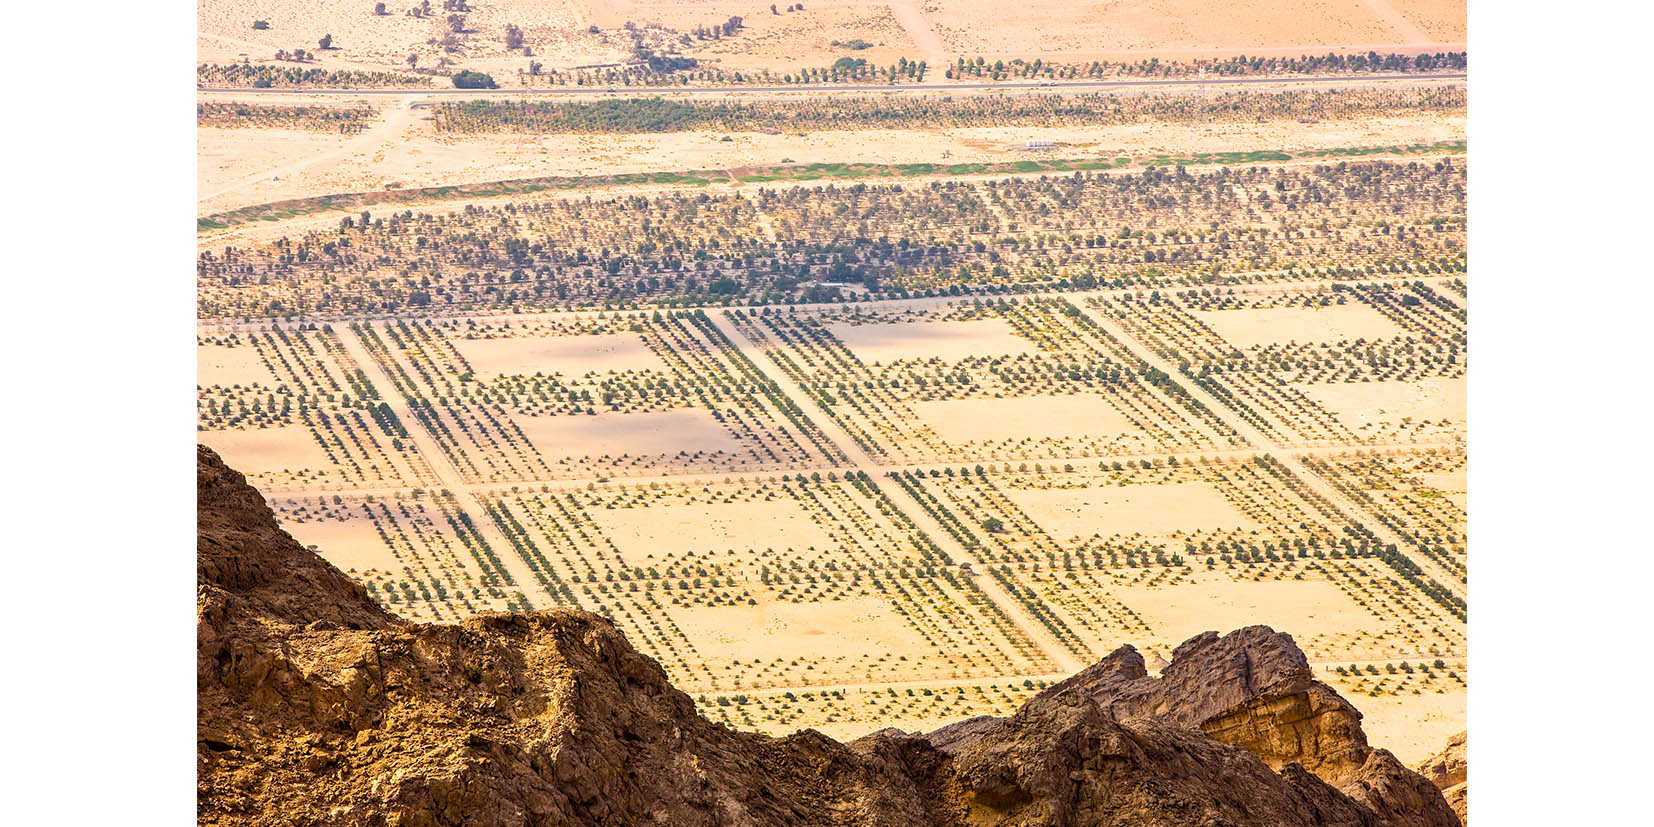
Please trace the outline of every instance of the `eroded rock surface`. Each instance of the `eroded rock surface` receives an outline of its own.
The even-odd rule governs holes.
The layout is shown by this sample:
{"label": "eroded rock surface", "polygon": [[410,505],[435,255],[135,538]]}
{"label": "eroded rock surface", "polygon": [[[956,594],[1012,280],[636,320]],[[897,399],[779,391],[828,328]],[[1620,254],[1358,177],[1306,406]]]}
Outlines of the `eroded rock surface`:
{"label": "eroded rock surface", "polygon": [[1425,761],[1419,768],[1419,773],[1442,790],[1444,796],[1461,820],[1468,824],[1467,807],[1467,779],[1468,775],[1467,756],[1467,733],[1461,732],[1451,738],[1443,751]]}
{"label": "eroded rock surface", "polygon": [[[1242,748],[1276,771],[1297,765],[1399,827],[1433,827],[1460,823],[1436,786],[1400,763],[1389,751],[1370,747],[1360,724],[1361,713],[1328,686],[1316,680],[1306,658],[1288,635],[1257,625],[1224,635],[1206,632],[1180,644],[1158,678],[1150,676],[1141,653],[1126,645],[1092,666],[1044,690],[1028,706],[1065,699],[1089,699],[1110,719],[1130,725],[1146,720],[1200,731],[1221,743]],[[932,744],[959,757],[978,740],[997,736],[989,718],[975,719],[925,735]]]}
{"label": "eroded rock surface", "polygon": [[[1033,699],[1009,719],[978,718],[922,738],[885,730],[844,745],[808,730],[781,739],[735,731],[703,719],[659,667],[600,616],[571,610],[483,614],[456,625],[408,623],[374,604],[363,589],[280,530],[261,496],[207,448],[198,455],[198,821],[216,825],[862,825],[904,827],[983,825],[1257,825],[1443,825],[1441,793],[1415,774],[1398,775],[1359,735],[1359,717],[1330,690],[1319,695],[1289,637],[1267,650],[1238,642],[1273,639],[1269,630],[1202,636],[1185,645],[1156,683],[1135,653],[1125,649]],[[1425,784],[1433,801],[1396,795],[1408,776]]]}

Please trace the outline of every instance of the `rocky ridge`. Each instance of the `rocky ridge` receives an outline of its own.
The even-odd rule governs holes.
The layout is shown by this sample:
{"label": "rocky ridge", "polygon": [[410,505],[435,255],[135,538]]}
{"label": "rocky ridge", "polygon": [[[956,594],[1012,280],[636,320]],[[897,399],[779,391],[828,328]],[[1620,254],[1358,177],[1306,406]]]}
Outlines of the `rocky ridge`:
{"label": "rocky ridge", "polygon": [[1290,638],[1261,627],[1197,637],[1179,648],[1159,679],[1148,676],[1140,655],[1127,647],[1039,695],[1008,719],[976,719],[923,736],[884,730],[843,745],[809,729],[781,739],[735,731],[698,716],[691,700],[602,617],[573,610],[482,614],[455,625],[409,623],[375,605],[366,591],[281,531],[261,496],[205,447],[198,449],[198,822],[217,825],[901,825],[1145,825],[1446,827],[1460,823],[1432,784],[1367,744],[1354,709],[1314,679]]}
{"label": "rocky ridge", "polygon": [[1442,790],[1444,797],[1462,821],[1468,823],[1467,808],[1468,785],[1467,742],[1467,733],[1461,732],[1451,738],[1443,751],[1425,761],[1418,770],[1421,775]]}

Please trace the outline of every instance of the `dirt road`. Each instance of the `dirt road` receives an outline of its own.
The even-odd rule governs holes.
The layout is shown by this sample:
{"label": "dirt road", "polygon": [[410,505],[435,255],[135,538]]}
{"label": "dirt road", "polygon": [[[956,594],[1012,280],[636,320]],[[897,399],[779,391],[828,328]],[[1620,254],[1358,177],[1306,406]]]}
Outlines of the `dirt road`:
{"label": "dirt road", "polygon": [[414,104],[417,96],[407,96],[396,108],[388,110],[382,119],[371,128],[333,150],[253,173],[217,190],[198,194],[198,203],[204,203],[274,177],[295,175],[314,166],[395,141],[402,136],[415,117]]}

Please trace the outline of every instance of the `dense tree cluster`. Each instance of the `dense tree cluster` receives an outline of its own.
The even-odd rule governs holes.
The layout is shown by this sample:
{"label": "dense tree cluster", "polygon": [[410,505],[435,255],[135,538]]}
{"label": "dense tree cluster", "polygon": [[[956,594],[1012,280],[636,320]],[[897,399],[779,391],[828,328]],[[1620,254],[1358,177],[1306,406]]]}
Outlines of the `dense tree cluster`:
{"label": "dense tree cluster", "polygon": [[1216,95],[1123,95],[1109,94],[821,99],[806,107],[787,100],[733,101],[683,101],[645,97],[570,102],[478,100],[443,104],[435,109],[436,129],[456,133],[531,132],[626,133],[707,130],[742,131],[810,131],[887,128],[976,127],[1034,127],[1160,123],[1254,122],[1260,119],[1343,119],[1424,112],[1462,112],[1467,104],[1464,87],[1429,87],[1405,89],[1331,90],[1268,92],[1235,92]]}
{"label": "dense tree cluster", "polygon": [[[198,264],[200,312],[208,316],[265,316],[474,308],[479,305],[546,306],[788,300],[797,290],[819,281],[860,281],[887,295],[1015,291],[1103,285],[1160,288],[1236,283],[1286,271],[1308,279],[1453,272],[1463,269],[1465,178],[1463,163],[1346,162],[1313,167],[1223,169],[1195,174],[1179,168],[1153,168],[1134,175],[1081,173],[975,182],[762,188],[751,194],[683,193],[468,207],[448,214],[404,213],[344,219],[339,227],[248,249],[202,252]],[[726,278],[740,289],[719,296],[708,289]]]}

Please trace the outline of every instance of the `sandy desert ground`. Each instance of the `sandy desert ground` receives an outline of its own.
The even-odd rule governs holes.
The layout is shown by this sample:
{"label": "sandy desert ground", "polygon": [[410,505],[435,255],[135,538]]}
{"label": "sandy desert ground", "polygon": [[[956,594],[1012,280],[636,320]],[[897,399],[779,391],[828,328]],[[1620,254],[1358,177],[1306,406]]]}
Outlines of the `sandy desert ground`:
{"label": "sandy desert ground", "polygon": [[1094,158],[1230,151],[1236,149],[1294,151],[1355,147],[1428,144],[1465,138],[1463,114],[1302,123],[1295,121],[1209,125],[1153,124],[1105,127],[953,128],[922,131],[870,130],[783,134],[704,132],[620,135],[502,135],[458,137],[435,133],[425,115],[402,113],[406,128],[383,124],[349,137],[308,132],[199,128],[199,210],[203,214],[304,196],[483,182],[553,175],[723,169],[796,163],[920,163],[944,158],[956,163],[1017,160],[1028,155],[1020,149],[1030,140],[1048,140],[1062,148],[1049,151],[1059,157]]}
{"label": "sandy desert ground", "polygon": [[[254,3],[247,0],[203,0],[198,6],[200,62],[268,61],[278,49],[314,49],[322,35],[333,34],[335,48],[317,53],[317,67],[405,71],[409,54],[428,68],[445,59],[455,67],[491,72],[506,78],[527,67],[530,57],[504,49],[505,26],[518,25],[538,60],[555,69],[611,63],[624,59],[630,43],[621,28],[627,23],[661,26],[681,34],[741,16],[745,27],[729,39],[676,41],[683,51],[709,66],[733,72],[767,69],[778,73],[826,65],[847,55],[885,66],[903,57],[936,67],[961,57],[1019,58],[1077,62],[1228,55],[1291,55],[1339,52],[1444,50],[1464,45],[1466,9],[1462,0],[1321,0],[1308,4],[1280,0],[1075,3],[1047,0],[1011,5],[982,2],[820,0],[799,11],[772,13],[767,3],[702,0],[633,3],[626,0],[520,0],[472,3],[454,52],[434,44],[452,30],[442,9],[423,19],[407,15],[411,2],[389,2],[386,16],[373,15],[372,4],[346,0],[305,3]],[[254,20],[266,20],[269,29],[253,30]],[[840,45],[856,41],[869,44],[859,50]]]}
{"label": "sandy desert ground", "polygon": [[[717,721],[779,734],[808,726],[845,738],[890,726],[923,730],[979,713],[1004,714],[1041,687],[1130,642],[1156,667],[1187,636],[1262,622],[1293,633],[1320,673],[1365,712],[1371,739],[1413,762],[1465,727],[1465,288],[1450,194],[1402,188],[1379,204],[1344,202],[1334,231],[1306,224],[1223,226],[1172,198],[1130,215],[1087,213],[1088,226],[1016,228],[975,250],[1017,268],[1075,249],[1136,252],[1144,222],[1167,237],[1132,267],[1216,245],[1268,247],[1250,271],[1170,276],[1150,266],[1129,271],[1143,281],[1025,284],[1014,271],[975,298],[934,291],[873,302],[750,306],[746,295],[696,305],[595,298],[579,313],[531,302],[432,312],[371,304],[349,317],[203,318],[198,337],[200,438],[267,492],[283,524],[405,616],[445,622],[483,610],[576,606],[608,615]],[[590,0],[475,1],[453,51],[442,48],[447,13],[410,17],[405,0],[374,16],[371,3],[204,0],[199,6],[201,62],[268,61],[277,48],[317,49],[317,67],[400,72],[441,62],[512,77],[531,57],[504,49],[505,26],[521,25],[536,60],[561,68],[623,60],[626,22],[683,33],[739,15],[746,26],[733,37],[680,44],[703,64],[734,71],[821,66],[846,55],[876,62],[983,55],[1065,62],[1462,48],[1465,6],[1451,0],[1152,0],[1086,3],[817,0],[801,11],[746,2]],[[1465,140],[1463,112],[1226,123],[579,135],[439,133],[417,92],[385,96],[202,94],[201,99],[373,108],[362,132],[199,127],[199,215],[298,197],[527,178],[824,163],[1008,162],[1032,158],[1027,141],[1051,141],[1059,158],[1145,158],[1227,152],[1344,152]],[[547,278],[710,278],[735,233],[684,226],[663,268],[631,242]],[[202,233],[203,252],[293,258],[275,239],[339,227],[339,212]],[[502,269],[481,253],[453,267],[502,296],[549,273],[543,248]],[[292,301],[294,272],[249,266],[211,286]],[[408,236],[410,258],[502,237],[442,233],[435,222]],[[346,280],[361,262],[343,233],[303,248],[304,256],[344,254],[320,278]],[[665,185],[516,197],[518,203],[660,193]],[[799,237],[804,279],[838,253]],[[874,215],[870,201],[844,200],[826,226]],[[756,198],[759,186],[729,180],[696,189]],[[387,284],[437,291],[411,271],[381,271]],[[1285,190],[1257,186],[1238,199],[1256,205]],[[794,226],[786,217],[755,228],[767,238]],[[983,226],[1015,204],[980,205]],[[1408,578],[1398,560],[1413,563],[1436,588]],[[507,201],[437,203],[437,213]],[[1414,247],[1389,244],[1392,221]]]}

